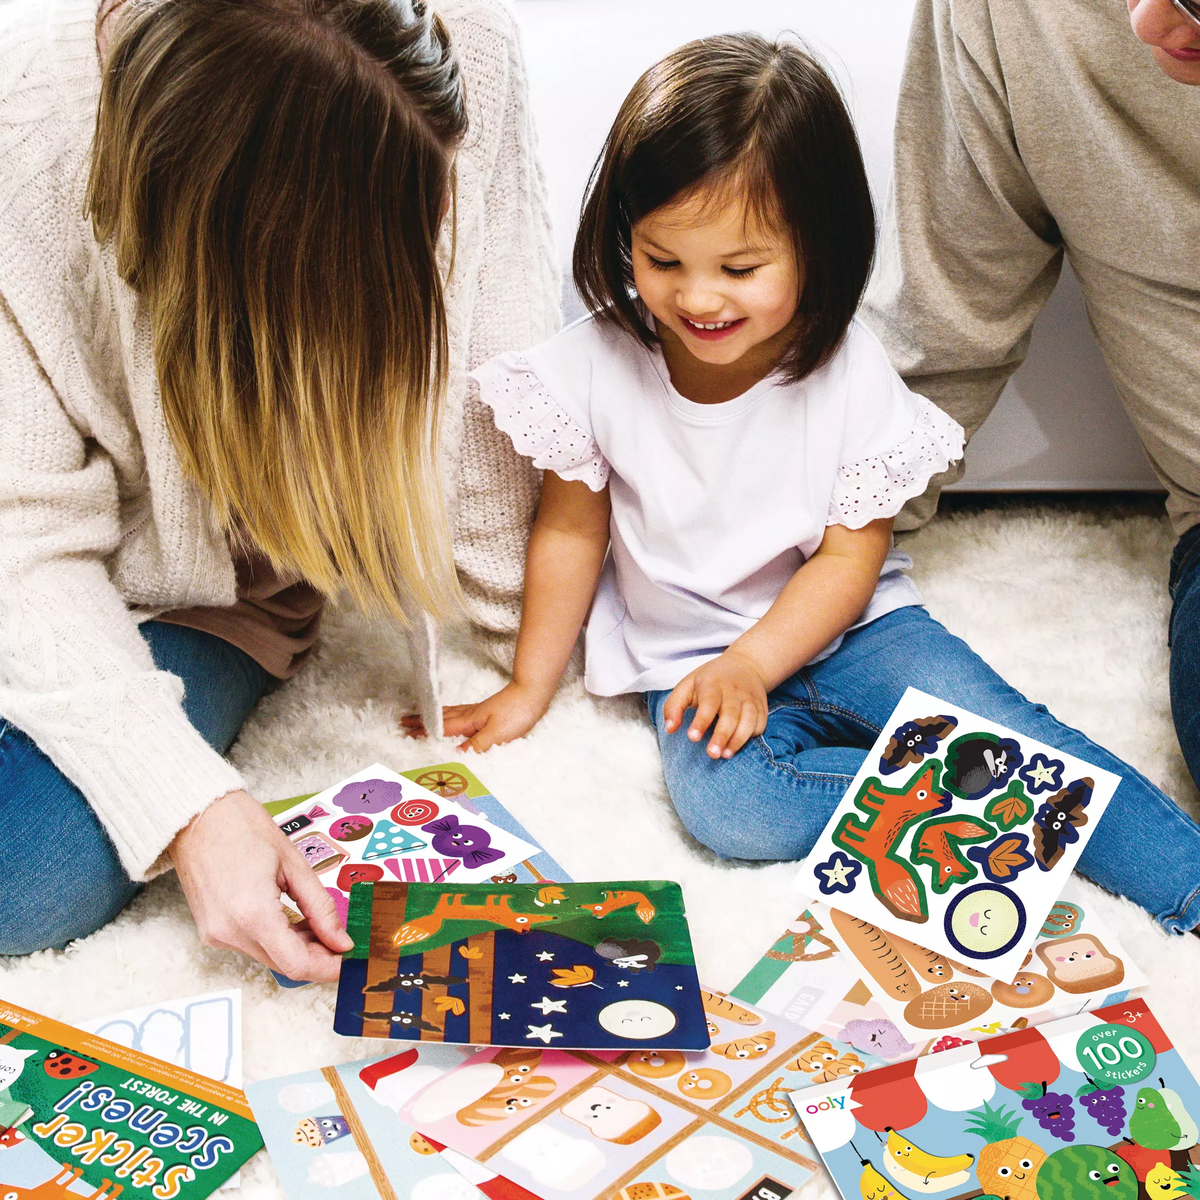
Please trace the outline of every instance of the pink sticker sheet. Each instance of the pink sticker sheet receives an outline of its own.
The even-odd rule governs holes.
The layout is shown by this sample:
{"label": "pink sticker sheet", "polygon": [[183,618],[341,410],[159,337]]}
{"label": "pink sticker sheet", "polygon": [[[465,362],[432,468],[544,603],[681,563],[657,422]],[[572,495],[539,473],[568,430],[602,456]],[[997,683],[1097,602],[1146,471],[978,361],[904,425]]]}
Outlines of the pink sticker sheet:
{"label": "pink sticker sheet", "polygon": [[795,885],[804,895],[990,976],[1010,983],[1021,967],[1120,781],[1118,776],[910,687],[901,700],[800,871]]}

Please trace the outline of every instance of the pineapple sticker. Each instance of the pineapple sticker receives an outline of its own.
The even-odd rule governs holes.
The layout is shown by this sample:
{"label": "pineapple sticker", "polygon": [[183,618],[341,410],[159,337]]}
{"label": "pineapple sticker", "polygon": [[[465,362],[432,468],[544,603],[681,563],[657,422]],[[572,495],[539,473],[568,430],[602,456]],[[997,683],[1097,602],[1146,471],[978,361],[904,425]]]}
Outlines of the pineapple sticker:
{"label": "pineapple sticker", "polygon": [[965,1127],[967,1131],[981,1137],[987,1143],[979,1153],[976,1170],[979,1185],[986,1192],[1005,1200],[1037,1200],[1036,1181],[1037,1175],[1047,1156],[1040,1146],[1019,1134],[1022,1117],[1014,1111],[1007,1111],[1002,1107],[993,1108],[985,1102],[981,1111],[972,1113]]}

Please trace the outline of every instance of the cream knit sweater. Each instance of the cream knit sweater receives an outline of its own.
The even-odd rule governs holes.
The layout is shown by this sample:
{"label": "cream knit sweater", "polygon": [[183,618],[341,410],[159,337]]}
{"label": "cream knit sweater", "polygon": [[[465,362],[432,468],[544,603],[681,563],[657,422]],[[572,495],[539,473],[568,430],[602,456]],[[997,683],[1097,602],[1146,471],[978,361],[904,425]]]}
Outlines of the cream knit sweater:
{"label": "cream knit sweater", "polygon": [[[28,734],[90,801],[133,879],[147,878],[165,867],[163,850],[177,831],[215,798],[243,785],[238,774],[191,726],[181,708],[181,680],[156,669],[137,623],[167,607],[233,604],[236,580],[226,541],[202,495],[183,475],[161,414],[147,314],[117,274],[111,249],[97,245],[82,209],[99,82],[95,32],[96,0],[21,0],[3,6],[0,29],[0,715]],[[471,130],[458,158],[457,245],[447,293],[452,368],[444,427],[444,484],[455,532],[458,571],[484,642],[499,652],[517,626],[524,546],[537,492],[537,474],[495,429],[466,372],[504,349],[527,347],[548,337],[558,325],[558,292],[552,245],[514,22],[499,0],[442,0],[438,7],[456,43],[467,85]],[[429,621],[417,620],[411,635],[421,708],[429,725],[441,728],[435,674],[437,634]]]}

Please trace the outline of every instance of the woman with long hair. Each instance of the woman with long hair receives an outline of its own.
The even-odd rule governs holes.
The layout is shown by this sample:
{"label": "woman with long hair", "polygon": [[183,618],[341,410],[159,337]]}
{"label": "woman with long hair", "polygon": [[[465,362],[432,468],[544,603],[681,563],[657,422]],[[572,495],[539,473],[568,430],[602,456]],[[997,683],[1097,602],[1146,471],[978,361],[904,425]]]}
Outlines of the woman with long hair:
{"label": "woman with long hair", "polygon": [[[312,650],[324,601],[338,594],[406,625],[418,665],[432,663],[435,621],[468,603],[495,642],[514,624],[519,565],[491,559],[475,537],[487,496],[502,489],[511,502],[488,520],[523,529],[537,485],[467,399],[465,371],[503,346],[543,338],[555,325],[554,273],[512,22],[495,0],[450,0],[435,13],[420,0],[102,0],[44,0],[8,7],[0,29],[0,858],[6,864],[0,954],[59,946],[110,921],[144,880],[174,865],[205,942],[240,949],[294,978],[333,979],[347,943],[328,894],[222,755],[270,681],[292,675]],[[308,919],[290,927],[278,901],[286,890]],[[437,711],[429,670],[416,683],[425,711]]]}

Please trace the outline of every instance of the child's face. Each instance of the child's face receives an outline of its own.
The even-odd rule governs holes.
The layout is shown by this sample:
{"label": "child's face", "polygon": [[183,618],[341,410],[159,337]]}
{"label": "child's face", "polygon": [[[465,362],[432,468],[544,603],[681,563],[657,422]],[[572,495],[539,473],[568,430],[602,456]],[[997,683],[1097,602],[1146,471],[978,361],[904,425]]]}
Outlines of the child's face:
{"label": "child's face", "polygon": [[674,333],[694,358],[711,365],[728,365],[780,334],[782,343],[797,307],[803,280],[788,233],[748,218],[741,203],[732,199],[724,202],[702,192],[664,206],[647,215],[632,228],[633,281],[642,300],[656,320],[661,337]]}

